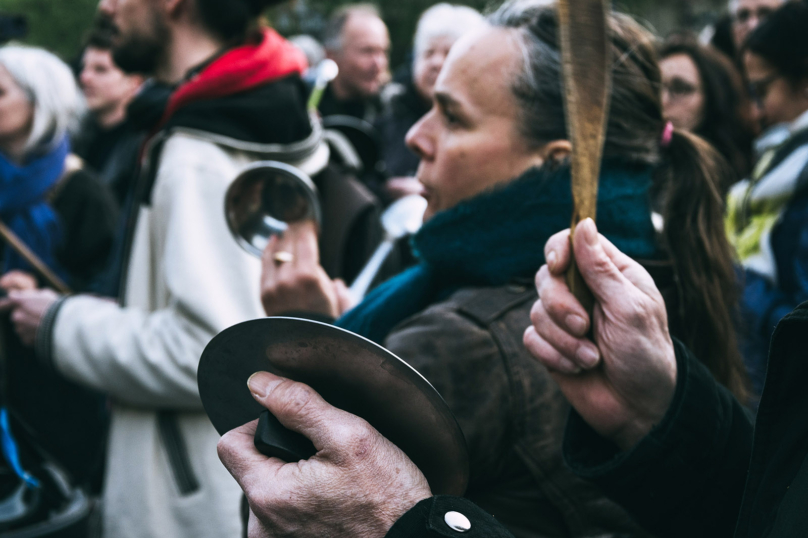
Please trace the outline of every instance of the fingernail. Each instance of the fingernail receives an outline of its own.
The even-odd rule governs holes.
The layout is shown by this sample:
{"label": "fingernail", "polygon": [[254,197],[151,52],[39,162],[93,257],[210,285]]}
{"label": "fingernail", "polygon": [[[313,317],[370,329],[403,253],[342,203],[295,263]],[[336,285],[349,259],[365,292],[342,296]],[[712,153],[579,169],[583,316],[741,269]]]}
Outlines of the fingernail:
{"label": "fingernail", "polygon": [[265,372],[259,372],[252,375],[247,382],[248,387],[252,394],[259,398],[265,398],[269,393],[271,389],[281,381],[276,377],[270,375]]}
{"label": "fingernail", "polygon": [[600,356],[598,352],[591,347],[587,346],[583,346],[577,350],[576,356],[579,362],[581,363],[588,369],[594,368],[598,364],[600,360]]}
{"label": "fingernail", "polygon": [[566,321],[567,326],[570,331],[574,334],[578,336],[582,336],[586,333],[587,329],[587,323],[585,319],[580,316],[574,314],[567,316]]}
{"label": "fingernail", "polygon": [[548,267],[551,271],[554,271],[557,263],[558,257],[556,253],[556,252],[551,250],[547,255],[546,260]]}
{"label": "fingernail", "polygon": [[590,246],[595,246],[598,242],[598,235],[597,228],[594,222],[591,218],[587,218],[578,225],[584,237],[585,242]]}

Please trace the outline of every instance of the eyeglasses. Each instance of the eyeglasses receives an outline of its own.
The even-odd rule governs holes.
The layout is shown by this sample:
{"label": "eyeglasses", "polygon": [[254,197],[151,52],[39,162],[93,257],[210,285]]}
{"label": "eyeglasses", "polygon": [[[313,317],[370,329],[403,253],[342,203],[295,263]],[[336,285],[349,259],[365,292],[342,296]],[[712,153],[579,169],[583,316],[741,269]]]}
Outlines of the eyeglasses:
{"label": "eyeglasses", "polygon": [[760,7],[756,9],[744,8],[739,9],[734,15],[734,22],[741,24],[746,24],[754,17],[759,21],[763,21],[773,13],[774,9],[770,7]]}
{"label": "eyeglasses", "polygon": [[763,107],[763,102],[766,98],[772,84],[782,76],[778,72],[762,79],[755,81],[749,81],[748,86],[748,92],[751,98],[759,107]]}

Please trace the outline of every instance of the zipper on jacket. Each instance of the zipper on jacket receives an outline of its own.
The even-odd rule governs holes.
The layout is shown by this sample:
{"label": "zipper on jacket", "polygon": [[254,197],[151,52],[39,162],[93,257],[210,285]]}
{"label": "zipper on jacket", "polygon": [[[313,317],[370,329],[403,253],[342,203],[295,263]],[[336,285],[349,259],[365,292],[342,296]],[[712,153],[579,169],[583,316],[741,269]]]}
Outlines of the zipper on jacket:
{"label": "zipper on jacket", "polygon": [[200,489],[200,484],[192,468],[186,445],[179,428],[176,414],[168,411],[162,411],[157,414],[159,431],[164,446],[167,452],[169,465],[181,496],[187,496],[194,493]]}

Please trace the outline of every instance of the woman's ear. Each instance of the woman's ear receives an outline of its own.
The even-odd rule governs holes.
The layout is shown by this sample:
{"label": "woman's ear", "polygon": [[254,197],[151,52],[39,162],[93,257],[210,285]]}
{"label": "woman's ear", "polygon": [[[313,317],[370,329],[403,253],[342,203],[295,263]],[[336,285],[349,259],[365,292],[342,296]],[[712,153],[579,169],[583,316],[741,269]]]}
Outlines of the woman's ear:
{"label": "woman's ear", "polygon": [[560,164],[570,156],[572,152],[572,146],[569,140],[555,140],[544,145],[540,150],[540,157],[546,162],[551,162],[555,164]]}

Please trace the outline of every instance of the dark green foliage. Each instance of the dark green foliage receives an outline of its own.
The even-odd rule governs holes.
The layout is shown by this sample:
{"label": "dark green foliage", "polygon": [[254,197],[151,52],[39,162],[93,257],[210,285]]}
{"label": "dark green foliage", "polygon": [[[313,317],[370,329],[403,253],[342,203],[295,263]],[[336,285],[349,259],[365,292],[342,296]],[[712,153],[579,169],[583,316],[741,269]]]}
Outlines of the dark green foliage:
{"label": "dark green foliage", "polygon": [[[73,60],[91,23],[98,0],[0,0],[0,12],[22,13],[29,18],[30,35],[27,42],[53,50],[67,60]],[[617,7],[647,19],[665,33],[678,25],[693,25],[704,22],[701,13],[708,9],[720,9],[725,4],[725,0],[617,0]],[[337,6],[351,2],[351,0],[293,0],[269,12],[269,17],[273,25],[284,34],[308,33],[317,36],[328,14]],[[408,56],[418,16],[428,7],[435,4],[437,0],[377,0],[390,29],[393,44],[392,65],[399,66]],[[453,3],[467,4],[483,11],[492,0],[448,0]]]}
{"label": "dark green foliage", "polygon": [[44,47],[58,54],[67,61],[72,61],[79,50],[82,41],[92,21],[99,0],[0,0],[0,12],[22,14],[28,18],[29,35],[25,42],[30,44]]}

